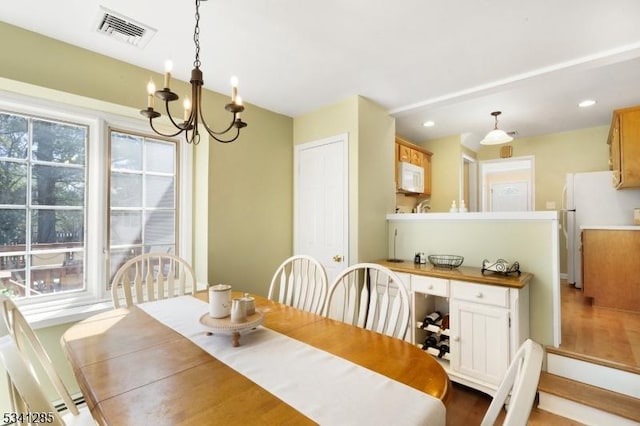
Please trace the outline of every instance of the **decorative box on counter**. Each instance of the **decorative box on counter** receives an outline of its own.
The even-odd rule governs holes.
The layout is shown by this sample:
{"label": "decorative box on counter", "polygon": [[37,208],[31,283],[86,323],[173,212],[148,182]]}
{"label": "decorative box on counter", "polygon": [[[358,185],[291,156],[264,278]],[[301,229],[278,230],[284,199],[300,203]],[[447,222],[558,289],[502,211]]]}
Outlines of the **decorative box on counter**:
{"label": "decorative box on counter", "polygon": [[481,271],[484,276],[485,272],[486,271],[498,273],[505,275],[508,275],[512,273],[521,274],[519,267],[519,262],[516,261],[510,264],[505,259],[499,259],[494,262],[484,259],[482,265]]}

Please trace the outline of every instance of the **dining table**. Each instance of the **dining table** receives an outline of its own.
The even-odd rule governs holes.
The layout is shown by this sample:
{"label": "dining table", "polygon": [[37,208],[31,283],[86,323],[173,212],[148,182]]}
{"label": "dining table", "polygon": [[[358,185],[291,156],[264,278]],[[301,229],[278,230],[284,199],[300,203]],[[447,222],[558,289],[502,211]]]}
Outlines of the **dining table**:
{"label": "dining table", "polygon": [[256,311],[262,316],[261,324],[241,332],[238,346],[234,346],[229,334],[210,330],[202,320],[208,313],[208,292],[143,303],[96,314],[71,326],[62,336],[61,344],[89,408],[97,424],[112,425],[299,424],[425,424],[445,426],[446,405],[451,395],[450,382],[444,369],[436,359],[406,341],[347,324],[254,295]]}

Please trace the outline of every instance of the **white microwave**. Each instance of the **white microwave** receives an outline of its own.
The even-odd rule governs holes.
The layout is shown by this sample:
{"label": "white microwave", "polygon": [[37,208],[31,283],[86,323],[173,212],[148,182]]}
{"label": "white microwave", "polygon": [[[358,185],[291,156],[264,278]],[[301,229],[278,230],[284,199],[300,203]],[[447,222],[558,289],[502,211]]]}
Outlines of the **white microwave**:
{"label": "white microwave", "polygon": [[407,162],[398,162],[398,189],[402,191],[414,193],[424,193],[424,168]]}

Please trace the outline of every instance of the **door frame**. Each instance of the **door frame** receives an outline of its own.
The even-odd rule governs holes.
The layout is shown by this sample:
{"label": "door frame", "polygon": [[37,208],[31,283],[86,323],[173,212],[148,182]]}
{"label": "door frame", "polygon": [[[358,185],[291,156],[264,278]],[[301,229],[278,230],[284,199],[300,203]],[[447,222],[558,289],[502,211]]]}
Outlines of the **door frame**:
{"label": "door frame", "polygon": [[335,143],[341,143],[343,155],[343,200],[345,211],[343,217],[343,246],[344,250],[343,257],[343,264],[345,268],[350,265],[349,258],[350,247],[349,246],[349,214],[350,216],[349,201],[349,142],[348,133],[343,133],[325,138],[296,145],[294,147],[293,172],[293,190],[294,216],[293,243],[294,255],[299,253],[300,242],[299,241],[299,222],[300,216],[298,198],[298,180],[299,158],[300,154],[303,150],[315,148],[319,146]]}
{"label": "door frame", "polygon": [[[461,161],[459,185],[459,196],[458,205],[461,205],[461,201],[464,200],[469,212],[473,212],[480,211],[478,204],[478,178],[477,180],[478,172],[478,164],[476,159],[464,153],[461,156]],[[465,165],[468,165],[468,188],[467,188],[469,197],[465,200],[465,177],[464,173]]]}
{"label": "door frame", "polygon": [[498,172],[524,170],[529,170],[529,182],[530,198],[529,203],[530,207],[530,211],[535,211],[535,156],[522,156],[509,158],[481,161],[479,165],[480,167],[481,194],[481,211],[485,212],[490,211],[489,201],[490,195],[486,177],[493,172]]}

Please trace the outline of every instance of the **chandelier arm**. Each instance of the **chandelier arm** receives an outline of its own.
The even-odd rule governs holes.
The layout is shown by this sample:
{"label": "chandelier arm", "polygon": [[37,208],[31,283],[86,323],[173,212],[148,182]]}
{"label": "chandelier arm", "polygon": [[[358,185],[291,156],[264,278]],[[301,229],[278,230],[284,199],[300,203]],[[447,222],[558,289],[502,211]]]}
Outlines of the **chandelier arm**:
{"label": "chandelier arm", "polygon": [[150,118],[149,119],[150,126],[155,133],[161,136],[168,137],[174,137],[178,135],[183,132],[183,129],[178,130],[176,133],[166,134],[162,132],[155,128],[155,127],[153,124],[153,120],[154,119]]}
{"label": "chandelier arm", "polygon": [[189,129],[185,129],[185,136],[187,143],[195,145],[198,145],[200,141],[200,135],[198,129],[197,131],[197,127],[193,127],[192,129],[191,127],[191,133],[189,133]]}
{"label": "chandelier arm", "polygon": [[235,111],[233,114],[232,120],[228,127],[221,131],[214,131],[207,123],[205,119],[203,114],[202,103],[202,97],[201,95],[202,87],[197,85],[197,89],[193,92],[197,92],[198,99],[196,103],[200,120],[201,120],[208,133],[217,140],[216,135],[222,135],[228,132],[233,126],[235,122],[236,116]]}
{"label": "chandelier arm", "polygon": [[188,128],[191,122],[191,119],[187,122],[181,123],[177,123],[171,114],[169,110],[169,101],[165,99],[165,105],[166,113],[168,117],[171,122],[179,131],[172,136],[174,136],[178,135],[183,132],[186,128]]}
{"label": "chandelier arm", "polygon": [[232,127],[233,128],[236,121],[236,113],[233,113],[233,116],[231,121],[228,127],[225,129],[221,131],[215,131],[209,127],[204,118],[202,115],[202,110],[200,110],[200,119],[201,119],[204,126],[207,130],[208,133],[213,136],[214,135],[223,135],[230,131]]}
{"label": "chandelier arm", "polygon": [[208,131],[210,130],[207,127],[207,131],[212,138],[221,143],[230,143],[236,140],[239,136],[240,132],[240,128],[237,127],[236,130],[235,136],[231,139],[226,140],[224,139],[219,138],[215,135]]}

